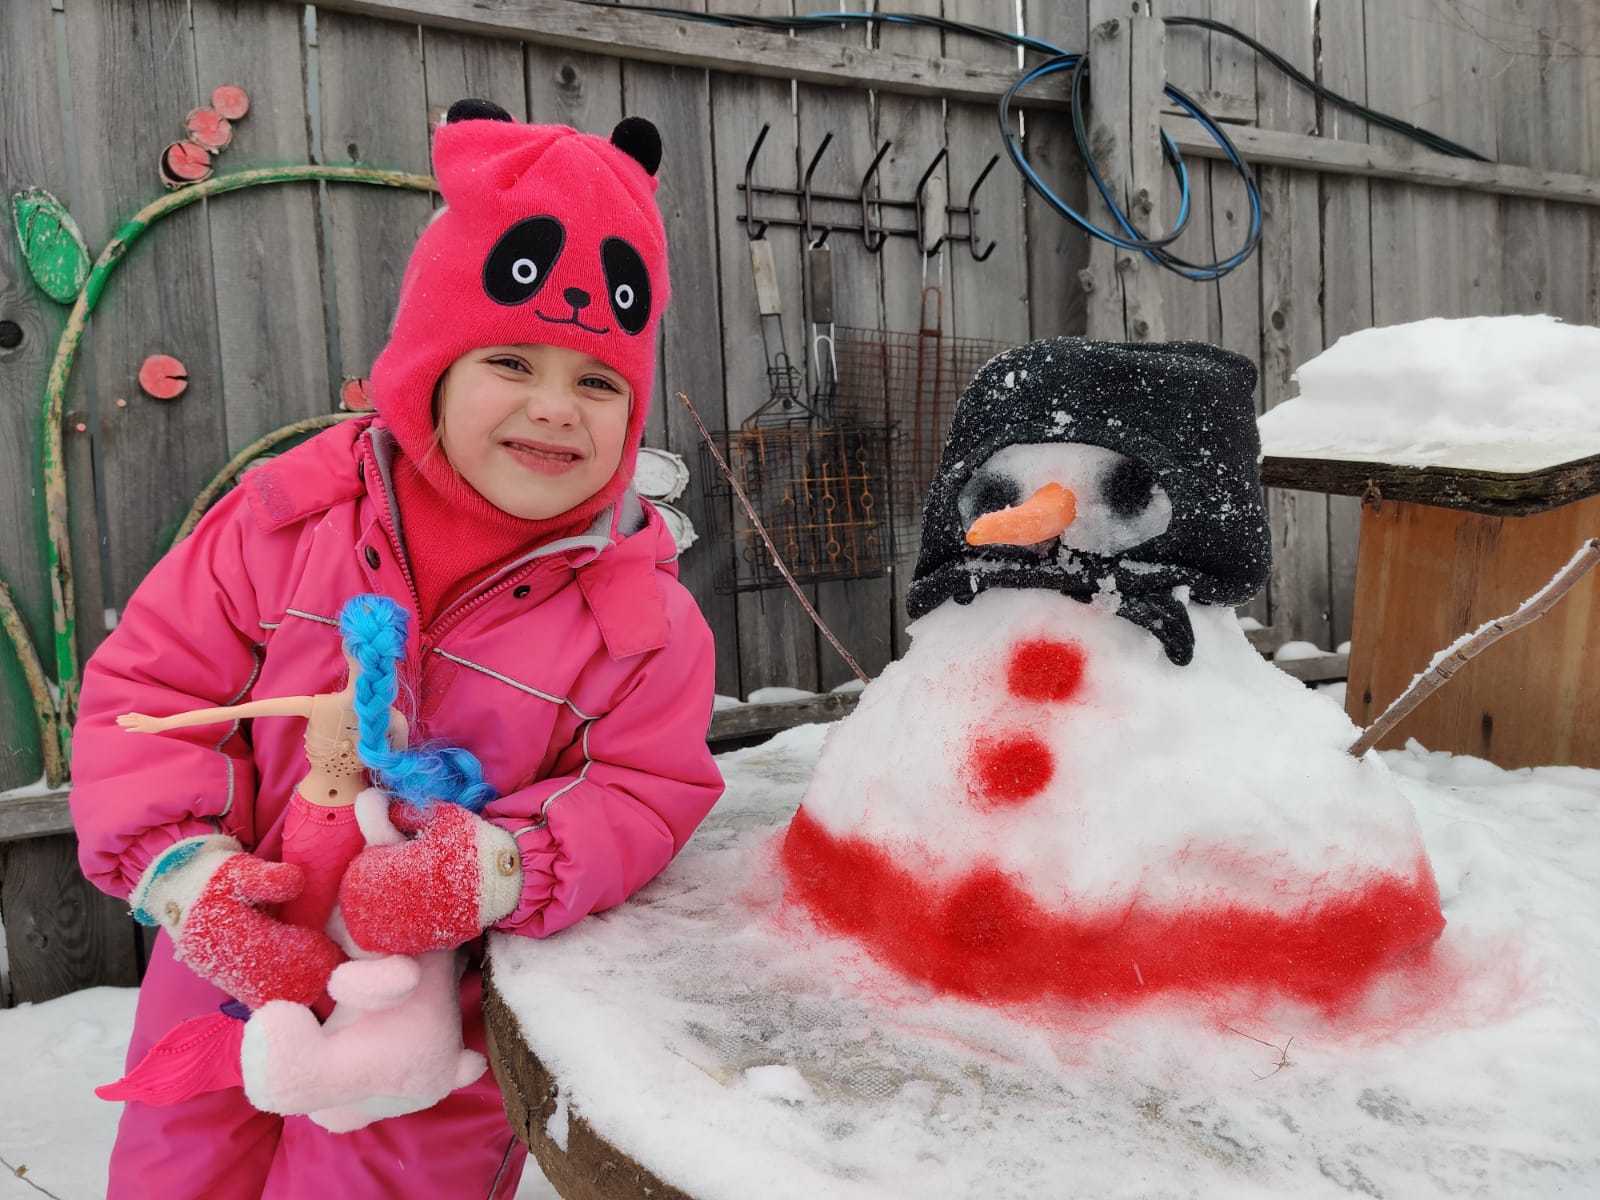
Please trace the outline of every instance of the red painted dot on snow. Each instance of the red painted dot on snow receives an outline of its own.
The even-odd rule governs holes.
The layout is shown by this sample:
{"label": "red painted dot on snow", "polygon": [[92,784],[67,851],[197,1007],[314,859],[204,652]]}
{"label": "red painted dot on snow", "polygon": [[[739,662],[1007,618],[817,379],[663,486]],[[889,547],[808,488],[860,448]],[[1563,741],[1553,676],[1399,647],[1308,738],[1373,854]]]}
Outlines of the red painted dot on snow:
{"label": "red painted dot on snow", "polygon": [[976,799],[989,805],[1020,803],[1038,794],[1049,784],[1055,769],[1054,756],[1046,744],[1032,733],[1013,733],[995,736],[981,736],[975,740],[969,761],[970,781]]}
{"label": "red painted dot on snow", "polygon": [[211,107],[220,115],[230,120],[237,120],[245,116],[249,108],[249,99],[245,90],[235,85],[219,85],[211,94]]}
{"label": "red painted dot on snow", "polygon": [[232,130],[230,122],[213,109],[206,107],[191,111],[186,118],[185,126],[190,140],[205,149],[214,152],[222,150],[231,142]]}
{"label": "red painted dot on snow", "polygon": [[1072,698],[1081,687],[1086,659],[1085,651],[1078,643],[1041,638],[1019,643],[1013,649],[1007,662],[1007,682],[1010,693],[1022,699],[1040,701],[1062,701]]}
{"label": "red painted dot on snow", "polygon": [[150,396],[157,399],[173,399],[182,393],[188,385],[187,369],[181,361],[169,355],[158,354],[149,356],[140,367],[138,378],[141,388]]}

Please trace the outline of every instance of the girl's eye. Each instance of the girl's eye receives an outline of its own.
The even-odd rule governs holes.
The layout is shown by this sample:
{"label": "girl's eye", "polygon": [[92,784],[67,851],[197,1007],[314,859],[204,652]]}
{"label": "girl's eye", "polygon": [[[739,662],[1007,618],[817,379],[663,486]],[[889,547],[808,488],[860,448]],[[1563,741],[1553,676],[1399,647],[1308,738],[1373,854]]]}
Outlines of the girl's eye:
{"label": "girl's eye", "polygon": [[583,378],[581,382],[584,387],[596,388],[613,391],[619,390],[612,381],[603,377],[593,376]]}
{"label": "girl's eye", "polygon": [[498,357],[490,360],[491,364],[505,369],[520,372],[526,372],[528,368],[520,359],[505,357]]}

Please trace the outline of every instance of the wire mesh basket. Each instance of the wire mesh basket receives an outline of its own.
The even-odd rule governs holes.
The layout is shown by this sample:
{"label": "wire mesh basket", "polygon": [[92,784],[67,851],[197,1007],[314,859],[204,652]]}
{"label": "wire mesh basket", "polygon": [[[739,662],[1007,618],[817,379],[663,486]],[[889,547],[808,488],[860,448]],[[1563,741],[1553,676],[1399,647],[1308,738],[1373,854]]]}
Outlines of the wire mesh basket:
{"label": "wire mesh basket", "polygon": [[[824,426],[809,418],[783,422],[750,422],[739,430],[711,435],[790,572],[801,583],[873,577],[884,573],[890,562],[887,492],[887,437],[884,429],[854,423]],[[713,584],[720,593],[742,592],[785,585],[780,569],[708,449],[702,449],[702,470],[720,543],[732,548],[719,565]]]}
{"label": "wire mesh basket", "polygon": [[1012,346],[1005,341],[945,335],[934,321],[931,329],[925,315],[923,330],[911,333],[840,327],[835,332],[838,381],[834,404],[839,420],[879,425],[892,431],[889,453],[889,499],[897,556],[915,556],[925,495],[938,469],[945,438],[959,399],[968,382],[988,360]]}

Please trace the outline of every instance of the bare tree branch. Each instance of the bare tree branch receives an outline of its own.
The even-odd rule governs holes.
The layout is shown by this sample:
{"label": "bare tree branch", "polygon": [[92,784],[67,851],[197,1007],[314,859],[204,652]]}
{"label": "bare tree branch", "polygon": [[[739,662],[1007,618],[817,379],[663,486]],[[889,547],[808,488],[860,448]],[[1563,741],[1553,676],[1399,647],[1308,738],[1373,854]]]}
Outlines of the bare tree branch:
{"label": "bare tree branch", "polygon": [[1374,720],[1350,748],[1348,752],[1359,759],[1425,699],[1450,679],[1461,666],[1505,635],[1543,615],[1590,570],[1600,561],[1600,538],[1592,538],[1585,542],[1562,569],[1513,613],[1488,622],[1473,633],[1435,656],[1433,663]]}
{"label": "bare tree branch", "polygon": [[841,644],[814,608],[790,572],[745,493],[697,411],[684,393],[679,391],[678,398],[688,411],[721,470],[771,555],[774,563],[800,601],[810,618],[862,683],[869,683],[870,679],[850,653]]}

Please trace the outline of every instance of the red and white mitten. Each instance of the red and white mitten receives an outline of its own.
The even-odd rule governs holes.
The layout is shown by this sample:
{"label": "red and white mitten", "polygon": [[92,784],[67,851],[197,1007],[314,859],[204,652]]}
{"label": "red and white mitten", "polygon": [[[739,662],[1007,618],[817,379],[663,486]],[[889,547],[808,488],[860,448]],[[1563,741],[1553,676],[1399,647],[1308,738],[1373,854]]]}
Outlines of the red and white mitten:
{"label": "red and white mitten", "polygon": [[402,803],[391,806],[389,816],[397,830],[416,835],[395,845],[367,845],[347,867],[340,886],[340,907],[350,939],[363,950],[376,953],[414,955],[437,949],[452,949],[474,938],[495,921],[509,915],[518,905],[524,876],[516,842],[509,832],[454,804],[437,803],[422,811]]}
{"label": "red and white mitten", "polygon": [[258,906],[285,902],[298,894],[305,883],[302,869],[293,864],[266,861],[244,852],[236,839],[218,834],[185,839],[169,847],[149,865],[130,898],[135,918],[143,924],[164,926],[173,941],[177,957],[199,975],[254,1010],[275,998],[309,1006],[320,997],[334,968],[347,956],[326,934],[276,920]]}

